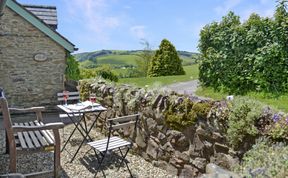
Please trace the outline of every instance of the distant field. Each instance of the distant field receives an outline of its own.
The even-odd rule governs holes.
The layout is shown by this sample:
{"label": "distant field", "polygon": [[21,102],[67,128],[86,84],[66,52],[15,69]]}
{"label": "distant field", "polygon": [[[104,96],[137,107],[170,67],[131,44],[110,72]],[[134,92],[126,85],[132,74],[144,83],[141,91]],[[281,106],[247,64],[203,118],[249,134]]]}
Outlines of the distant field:
{"label": "distant field", "polygon": [[193,80],[198,78],[198,74],[199,72],[197,63],[196,65],[184,66],[185,73],[186,71],[186,75],[170,76],[153,77],[149,78],[150,77],[144,78],[123,78],[119,80],[119,83],[123,83],[136,85],[137,86],[142,87],[146,85],[152,86],[153,85],[166,85],[178,82]]}
{"label": "distant field", "polygon": [[[144,51],[140,50],[130,50],[132,51],[124,50],[101,50],[99,51],[80,53],[74,55],[76,59],[76,60],[80,62],[80,67],[85,68],[94,68],[100,65],[104,64],[108,64],[112,66],[113,67],[124,67],[128,65],[129,66],[136,66],[136,59],[141,59],[138,55],[142,53]],[[183,60],[182,64],[185,65],[190,65],[195,63],[195,61],[200,59],[200,55],[197,53],[190,52],[184,51],[178,51],[179,58]]]}
{"label": "distant field", "polygon": [[135,55],[111,55],[107,56],[102,56],[97,58],[97,63],[100,64],[108,64],[112,66],[117,65],[131,65],[136,66],[137,63],[136,62],[137,59],[142,59],[139,56]]}

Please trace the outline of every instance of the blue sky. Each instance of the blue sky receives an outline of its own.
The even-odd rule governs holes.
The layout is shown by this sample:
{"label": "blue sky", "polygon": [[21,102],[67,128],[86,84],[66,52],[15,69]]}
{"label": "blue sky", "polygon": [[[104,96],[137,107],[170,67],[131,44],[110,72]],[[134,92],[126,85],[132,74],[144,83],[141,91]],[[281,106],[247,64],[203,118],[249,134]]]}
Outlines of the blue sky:
{"label": "blue sky", "polygon": [[140,44],[141,39],[148,41],[153,49],[157,48],[164,37],[172,42],[177,50],[184,50],[194,52],[198,51],[197,46],[199,38],[199,32],[203,26],[214,21],[220,21],[222,16],[227,14],[227,12],[231,10],[241,17],[241,21],[245,21],[253,11],[264,17],[272,17],[275,10],[276,0],[181,0],[18,0],[19,3],[28,4],[52,5],[57,6],[58,20],[58,31],[76,45],[79,50],[75,53],[106,49],[132,50],[139,49],[143,49],[143,45]]}

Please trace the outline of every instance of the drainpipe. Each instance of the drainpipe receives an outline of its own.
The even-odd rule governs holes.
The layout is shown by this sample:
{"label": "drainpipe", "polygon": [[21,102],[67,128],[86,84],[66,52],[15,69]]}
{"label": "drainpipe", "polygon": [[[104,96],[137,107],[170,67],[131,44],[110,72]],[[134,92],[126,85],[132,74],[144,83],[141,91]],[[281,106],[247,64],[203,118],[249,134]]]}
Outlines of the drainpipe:
{"label": "drainpipe", "polygon": [[0,17],[4,14],[3,11],[6,4],[6,1],[8,0],[0,0]]}

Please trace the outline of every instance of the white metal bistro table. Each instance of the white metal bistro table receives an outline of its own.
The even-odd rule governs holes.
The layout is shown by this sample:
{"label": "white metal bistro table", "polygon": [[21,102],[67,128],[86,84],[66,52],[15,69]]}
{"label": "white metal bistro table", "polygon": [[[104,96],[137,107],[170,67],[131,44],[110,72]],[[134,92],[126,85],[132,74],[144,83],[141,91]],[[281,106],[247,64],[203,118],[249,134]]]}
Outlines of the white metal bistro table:
{"label": "white metal bistro table", "polygon": [[[83,139],[77,150],[73,156],[70,162],[73,162],[80,149],[85,141],[92,141],[92,139],[89,134],[92,129],[96,123],[99,117],[102,112],[107,110],[107,109],[99,104],[95,103],[94,104],[93,108],[90,102],[89,104],[89,100],[84,102],[75,104],[61,105],[57,105],[58,108],[65,112],[70,120],[71,120],[75,127],[72,132],[71,132],[69,137],[65,143],[61,151],[63,151],[68,143],[75,132],[77,129],[79,132],[83,137]],[[85,115],[89,113],[95,113],[95,118],[90,127],[88,127]],[[83,120],[83,125],[82,123]]]}

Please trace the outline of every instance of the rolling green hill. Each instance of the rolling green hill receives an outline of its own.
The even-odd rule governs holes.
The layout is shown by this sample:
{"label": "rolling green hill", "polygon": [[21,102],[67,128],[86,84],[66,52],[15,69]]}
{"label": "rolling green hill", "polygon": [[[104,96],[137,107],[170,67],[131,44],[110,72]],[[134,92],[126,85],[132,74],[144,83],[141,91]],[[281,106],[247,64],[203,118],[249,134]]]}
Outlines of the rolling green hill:
{"label": "rolling green hill", "polygon": [[[129,67],[136,66],[136,61],[137,59],[141,59],[138,55],[143,51],[141,50],[129,50],[131,51],[123,50],[101,50],[99,51],[80,53],[74,55],[76,59],[76,60],[80,62],[80,67],[85,68],[93,68],[103,64],[108,64],[114,67],[120,68],[121,67]],[[195,63],[195,61],[199,59],[200,57],[199,53],[195,53],[184,51],[178,51],[179,56],[183,61],[183,65],[189,65]]]}

